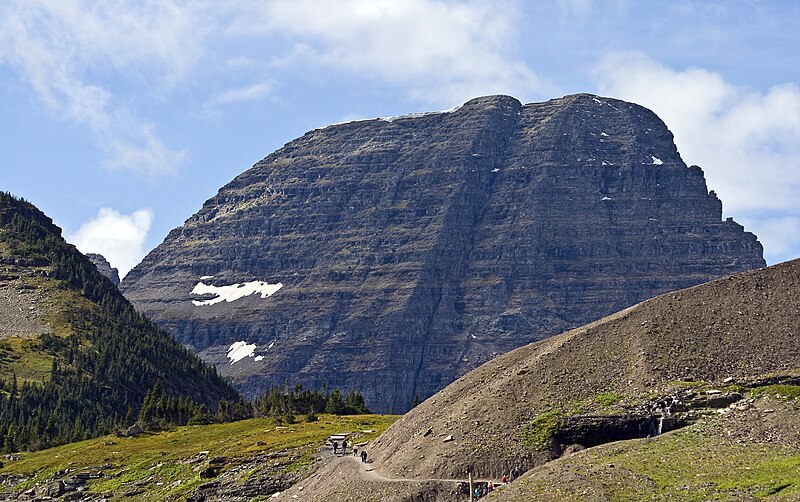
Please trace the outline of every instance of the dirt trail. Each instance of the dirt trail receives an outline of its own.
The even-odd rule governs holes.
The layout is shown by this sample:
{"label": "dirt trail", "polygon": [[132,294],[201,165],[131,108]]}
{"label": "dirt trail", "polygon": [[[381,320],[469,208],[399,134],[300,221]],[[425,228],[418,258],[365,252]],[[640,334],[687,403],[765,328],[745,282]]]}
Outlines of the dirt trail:
{"label": "dirt trail", "polygon": [[[360,456],[356,456],[351,453],[335,453],[331,450],[326,448],[322,450],[322,456],[328,462],[336,460],[337,458],[348,459],[357,465],[359,476],[368,481],[377,481],[383,483],[427,483],[431,482],[438,483],[469,483],[469,479],[465,478],[392,478],[382,475],[371,461],[367,463],[362,462]],[[488,478],[478,478],[471,480],[476,483],[485,483],[490,481],[496,485],[504,484],[501,480]]]}
{"label": "dirt trail", "polygon": [[[373,464],[367,463],[362,463],[357,457],[349,457],[359,465],[359,474],[365,479],[370,481],[387,482],[414,482],[425,483],[430,482],[453,483],[468,483],[469,479],[435,478],[390,478],[383,475],[375,468]],[[503,485],[502,481],[493,479],[483,479],[477,478],[472,480],[475,483],[484,483],[490,481],[496,486]]]}
{"label": "dirt trail", "polygon": [[[359,457],[348,454],[335,454],[331,451],[328,451],[328,457],[341,458],[351,461],[357,465],[359,474],[364,480],[391,483],[393,482],[400,483],[416,482],[421,483],[431,482],[454,483],[467,483],[470,481],[466,478],[406,478],[388,477],[384,475],[377,469],[373,463],[363,463]],[[477,478],[472,481],[477,483],[491,481],[496,485],[504,484],[498,479],[482,478]]]}

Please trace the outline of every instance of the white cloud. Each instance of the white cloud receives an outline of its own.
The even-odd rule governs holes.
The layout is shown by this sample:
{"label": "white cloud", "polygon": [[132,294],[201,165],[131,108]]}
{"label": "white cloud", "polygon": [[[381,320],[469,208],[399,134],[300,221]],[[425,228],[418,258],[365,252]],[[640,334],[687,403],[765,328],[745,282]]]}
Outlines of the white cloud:
{"label": "white cloud", "polygon": [[129,170],[146,177],[175,172],[185,160],[185,152],[167,148],[157,136],[152,123],[138,119],[101,81],[117,78],[146,84],[155,94],[168,89],[181,79],[197,58],[193,51],[196,27],[188,11],[167,0],[152,3],[70,0],[17,0],[0,6],[0,61],[12,67],[40,100],[55,114],[85,129],[108,157],[107,164]]}
{"label": "white cloud", "polygon": [[83,253],[98,253],[103,255],[111,264],[118,269],[122,278],[146,255],[143,246],[153,220],[153,212],[149,209],[140,209],[129,215],[122,214],[110,208],[101,208],[95,217],[83,223],[77,231],[67,236],[67,240],[72,243]]}
{"label": "white cloud", "polygon": [[230,88],[216,94],[202,106],[208,113],[215,113],[218,107],[225,105],[259,101],[270,95],[273,89],[273,83],[270,81],[262,81],[242,86]]}
{"label": "white cloud", "polygon": [[245,86],[229,89],[215,96],[214,102],[222,104],[229,103],[237,103],[257,100],[261,99],[269,94],[272,88],[271,84],[267,82],[261,82]]}
{"label": "white cloud", "polygon": [[139,123],[129,117],[128,113],[121,113],[114,119],[112,124],[106,129],[95,130],[96,137],[100,138],[102,147],[109,155],[105,162],[106,166],[113,169],[119,169],[131,171],[143,178],[153,179],[159,176],[175,174],[181,166],[185,164],[188,154],[186,150],[174,150],[167,147],[158,139],[154,125],[149,123]]}
{"label": "white cloud", "polygon": [[446,108],[482,94],[505,93],[528,99],[534,92],[542,94],[545,86],[531,68],[508,52],[517,38],[521,15],[514,0],[403,0],[343,0],[323,2],[312,0],[231,1],[226,2],[174,0],[11,0],[0,5],[0,63],[10,66],[49,110],[88,132],[107,157],[106,165],[129,170],[148,179],[177,171],[186,161],[188,153],[164,144],[153,121],[140,117],[136,107],[144,100],[163,99],[191,79],[206,78],[205,87],[217,87],[202,107],[213,115],[221,106],[263,99],[272,93],[282,74],[313,67],[385,83],[402,89],[407,98]]}
{"label": "white cloud", "polygon": [[[769,232],[776,228],[783,228],[800,215],[800,169],[800,88],[793,84],[776,85],[763,94],[735,86],[727,82],[718,74],[702,68],[692,68],[676,71],[638,53],[609,54],[596,68],[600,92],[638,103],[651,109],[663,119],[674,135],[676,143],[685,162],[703,167],[710,188],[715,190],[723,201],[725,213],[750,224],[748,229]],[[776,233],[768,237],[765,233],[763,242],[768,263],[785,259],[793,236]]]}
{"label": "white cloud", "polygon": [[251,35],[256,37],[276,33],[286,36],[293,45],[293,50],[276,64],[303,63],[322,64],[336,71],[346,71],[405,86],[411,98],[435,103],[452,104],[483,94],[506,93],[524,96],[541,89],[541,79],[525,64],[505,54],[515,38],[515,22],[517,11],[512,2],[490,2],[486,1],[450,2],[427,0],[345,0],[325,2],[310,0],[276,0],[256,6],[247,16],[240,16],[229,24],[228,33],[233,36]]}

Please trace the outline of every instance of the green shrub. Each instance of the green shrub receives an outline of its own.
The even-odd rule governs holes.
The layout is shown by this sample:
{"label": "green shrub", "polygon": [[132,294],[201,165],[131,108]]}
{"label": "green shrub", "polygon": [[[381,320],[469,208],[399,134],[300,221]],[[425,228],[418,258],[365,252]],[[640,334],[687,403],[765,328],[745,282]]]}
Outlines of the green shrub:
{"label": "green shrub", "polygon": [[780,397],[786,399],[796,399],[800,398],[800,386],[795,385],[777,384],[756,388],[752,392],[754,396],[763,396],[767,395],[775,397]]}
{"label": "green shrub", "polygon": [[559,428],[563,414],[560,410],[551,410],[541,413],[523,428],[522,441],[525,445],[538,449],[545,447],[550,440],[554,437]]}
{"label": "green shrub", "polygon": [[609,391],[593,396],[593,401],[597,404],[606,407],[611,406],[617,403],[626,397],[625,396],[612,391]]}

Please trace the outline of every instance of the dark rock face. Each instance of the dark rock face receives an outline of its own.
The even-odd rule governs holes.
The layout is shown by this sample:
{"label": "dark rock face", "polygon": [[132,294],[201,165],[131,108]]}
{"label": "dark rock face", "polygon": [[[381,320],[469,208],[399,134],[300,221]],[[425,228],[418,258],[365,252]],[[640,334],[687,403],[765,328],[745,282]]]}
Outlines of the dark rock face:
{"label": "dark rock face", "polygon": [[[635,104],[583,94],[525,106],[507,95],[478,98],[451,112],[343,124],[315,130],[291,142],[233,180],[134,268],[120,286],[125,295],[138,307],[230,377],[244,394],[254,396],[272,384],[299,382],[361,390],[373,411],[405,411],[416,395],[423,399],[495,355],[607,315],[657,294],[765,265],[757,238],[732,220],[721,221],[721,201],[707,189],[701,168],[684,164],[665,125],[650,111]],[[208,305],[215,295],[190,295],[199,282],[219,287],[256,281],[283,285],[270,296],[256,294]],[[231,345],[240,341],[255,345],[251,355],[232,364],[225,356]]]}
{"label": "dark rock face", "polygon": [[118,286],[120,284],[120,280],[118,270],[110,265],[110,264],[104,256],[100,254],[90,253],[86,253],[87,256],[95,266],[101,274],[108,278],[112,283]]}

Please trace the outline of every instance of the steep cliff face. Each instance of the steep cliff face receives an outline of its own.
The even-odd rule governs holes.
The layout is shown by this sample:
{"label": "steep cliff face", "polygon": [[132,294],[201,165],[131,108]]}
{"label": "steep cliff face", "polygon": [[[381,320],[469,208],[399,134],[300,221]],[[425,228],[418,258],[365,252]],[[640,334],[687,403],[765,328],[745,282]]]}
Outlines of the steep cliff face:
{"label": "steep cliff face", "polygon": [[86,255],[102,275],[106,277],[114,284],[118,286],[120,282],[118,269],[111,266],[111,265],[103,255],[92,253],[86,253]]}
{"label": "steep cliff face", "polygon": [[635,104],[583,94],[525,106],[507,95],[478,98],[448,112],[354,122],[315,130],[291,142],[233,180],[144,259],[123,281],[120,289],[138,307],[230,377],[245,394],[254,395],[267,386],[287,381],[361,389],[374,411],[404,411],[416,396],[426,397],[495,355],[590,321],[660,293],[765,265],[759,241],[732,220],[721,221],[721,202],[707,189],[701,168],[685,166],[665,125],[650,111]]}

